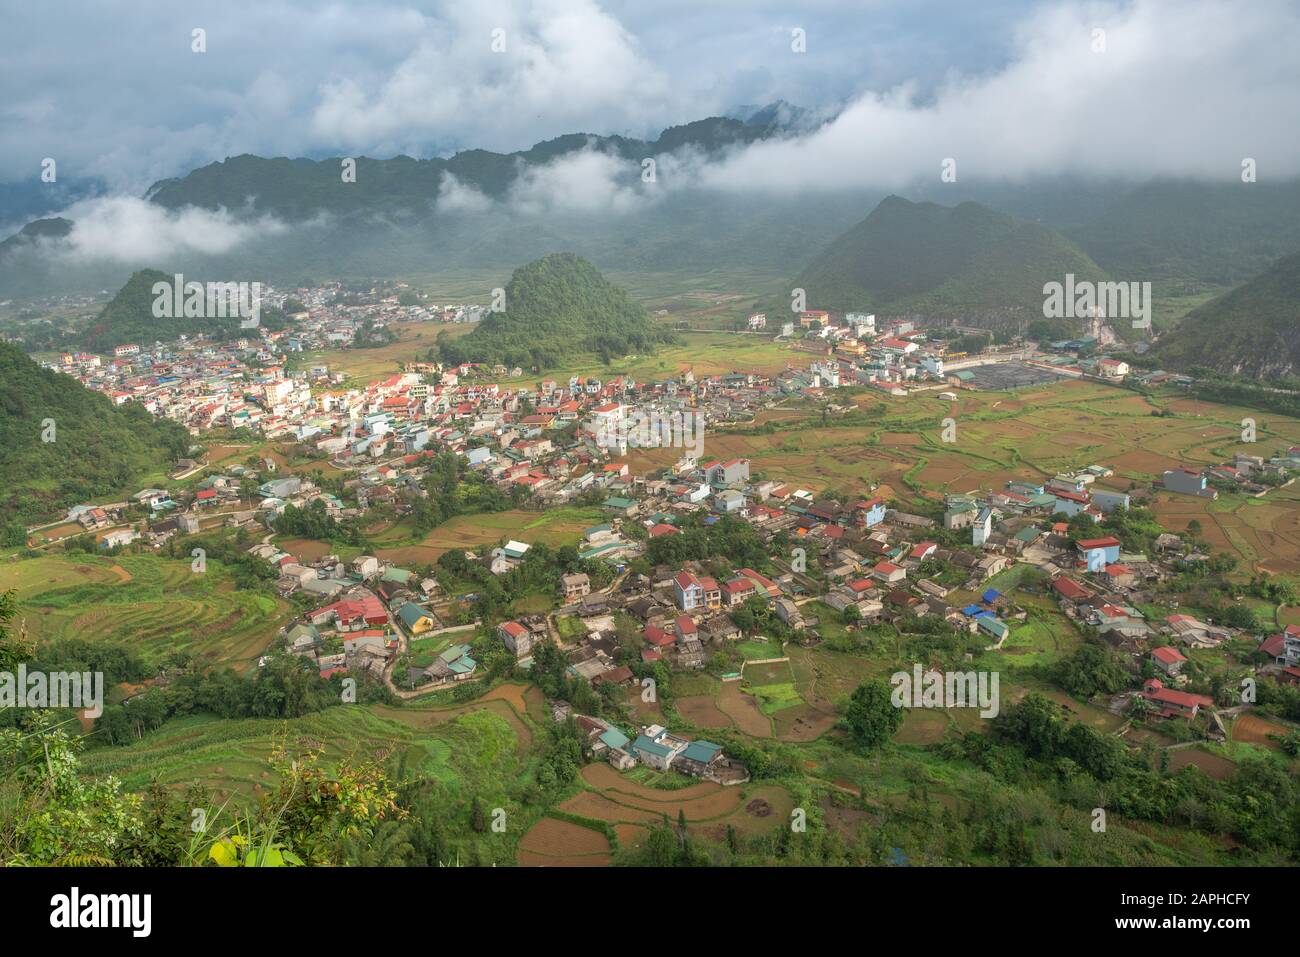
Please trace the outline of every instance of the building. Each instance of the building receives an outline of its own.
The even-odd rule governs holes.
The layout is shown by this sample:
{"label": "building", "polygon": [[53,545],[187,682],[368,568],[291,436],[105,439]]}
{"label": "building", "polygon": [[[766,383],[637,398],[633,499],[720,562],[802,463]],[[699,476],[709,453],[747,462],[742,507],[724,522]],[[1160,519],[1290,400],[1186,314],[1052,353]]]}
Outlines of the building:
{"label": "building", "polygon": [[1166,688],[1159,679],[1153,678],[1146,681],[1141,695],[1153,706],[1154,712],[1157,716],[1166,718],[1181,717],[1195,717],[1202,708],[1213,709],[1213,701],[1207,696],[1189,693]]}
{"label": "building", "polygon": [[700,607],[704,604],[704,588],[699,579],[689,571],[682,571],[673,578],[675,602],[682,611],[690,611]]}
{"label": "building", "polygon": [[1075,545],[1081,559],[1086,562],[1090,571],[1103,571],[1106,565],[1117,563],[1119,558],[1121,543],[1119,539],[1112,536],[1106,536],[1093,539],[1080,540]]}
{"label": "building", "polygon": [[1207,488],[1205,475],[1201,472],[1183,468],[1170,469],[1163,473],[1163,484],[1166,489],[1173,492],[1212,498],[1217,498],[1217,491]]}
{"label": "building", "polygon": [[1187,659],[1181,652],[1169,645],[1152,650],[1151,655],[1154,666],[1167,675],[1173,677],[1179,674]]}
{"label": "building", "polygon": [[505,646],[519,659],[526,657],[531,651],[533,643],[532,633],[528,628],[516,621],[507,621],[498,626],[498,635],[502,640]]}
{"label": "building", "polygon": [[565,599],[570,601],[585,596],[590,593],[590,580],[588,575],[584,573],[565,575],[561,576],[561,586]]}
{"label": "building", "polygon": [[429,611],[411,602],[407,602],[398,609],[398,615],[409,633],[416,635],[422,634],[433,629],[436,624],[436,619]]}

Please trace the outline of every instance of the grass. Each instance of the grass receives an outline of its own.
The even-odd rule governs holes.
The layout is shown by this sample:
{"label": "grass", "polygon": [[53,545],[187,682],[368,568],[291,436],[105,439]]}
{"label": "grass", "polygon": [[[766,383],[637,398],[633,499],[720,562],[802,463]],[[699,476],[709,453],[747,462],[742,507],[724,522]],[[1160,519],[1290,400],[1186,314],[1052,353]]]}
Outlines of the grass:
{"label": "grass", "polygon": [[754,686],[752,690],[759,703],[760,711],[767,716],[788,708],[806,703],[793,682],[776,684]]}

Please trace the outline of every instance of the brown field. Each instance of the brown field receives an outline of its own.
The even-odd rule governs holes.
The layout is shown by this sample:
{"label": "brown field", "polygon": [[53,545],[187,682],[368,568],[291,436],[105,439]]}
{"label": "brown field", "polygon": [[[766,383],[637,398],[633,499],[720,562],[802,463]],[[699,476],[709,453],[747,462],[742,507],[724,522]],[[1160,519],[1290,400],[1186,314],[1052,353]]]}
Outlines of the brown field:
{"label": "brown field", "polygon": [[472,549],[508,538],[514,538],[530,544],[540,542],[553,546],[576,542],[591,522],[579,520],[540,521],[544,513],[518,509],[484,515],[469,515],[455,517],[432,531],[417,544],[375,549],[373,555],[398,564],[433,564],[445,552],[452,549]]}
{"label": "brown field", "polygon": [[562,810],[585,817],[616,823],[641,823],[656,824],[664,821],[664,813],[655,813],[623,805],[592,791],[583,791],[563,802],[560,806]]}
{"label": "brown field", "polygon": [[642,825],[624,824],[618,824],[613,826],[621,848],[634,849],[641,847],[650,831]]}
{"label": "brown field", "polygon": [[703,695],[678,698],[673,704],[685,720],[696,726],[704,728],[729,728],[734,726],[730,717],[720,711],[712,696]]}
{"label": "brown field", "polygon": [[682,788],[668,790],[651,787],[632,781],[606,763],[598,762],[584,766],[580,774],[588,784],[600,790],[616,790],[652,801],[688,800],[714,794],[722,787],[711,782],[702,781]]}
{"label": "brown field", "polygon": [[760,835],[789,825],[794,802],[789,792],[779,786],[767,786],[746,790],[735,810],[720,821],[710,823],[701,830],[705,837],[720,842],[725,840],[728,826],[732,827],[743,837]]}
{"label": "brown field", "polygon": [[655,792],[655,797],[644,797],[622,791],[606,790],[601,794],[618,804],[643,811],[659,814],[665,813],[675,820],[680,812],[684,812],[688,820],[704,820],[718,817],[732,811],[740,802],[740,788],[725,789],[718,785],[711,785],[714,791],[692,798],[679,797],[677,792],[665,791]]}
{"label": "brown field", "polygon": [[497,686],[479,699],[480,701],[499,700],[505,701],[509,704],[521,715],[529,712],[529,698],[542,697],[541,691],[534,686],[508,683]]}
{"label": "brown field", "polygon": [[637,721],[646,724],[665,724],[665,718],[660,704],[657,699],[653,702],[646,702],[642,700],[641,688],[634,687],[627,690],[625,705],[630,708]]}
{"label": "brown field", "polygon": [[332,547],[327,543],[306,539],[288,539],[275,542],[280,549],[294,556],[301,561],[314,562],[332,553]]}
{"label": "brown field", "polygon": [[743,693],[738,682],[724,683],[718,695],[718,707],[721,712],[728,716],[739,730],[753,737],[767,738],[773,736],[771,722],[768,717],[762,714],[754,697]]}
{"label": "brown field", "polygon": [[1236,764],[1230,760],[1193,747],[1170,752],[1168,766],[1172,773],[1188,765],[1195,765],[1208,776],[1216,780],[1224,780],[1236,770]]}
{"label": "brown field", "polygon": [[1300,491],[1293,486],[1271,492],[1264,499],[1222,498],[1217,501],[1161,492],[1152,508],[1160,522],[1176,532],[1183,532],[1193,519],[1200,523],[1203,537],[1212,548],[1227,551],[1237,556],[1246,569],[1272,574],[1300,575]]}
{"label": "brown field", "polygon": [[551,858],[564,858],[594,854],[608,854],[610,847],[608,839],[597,831],[570,822],[544,817],[535,824],[521,840],[518,846],[520,852]]}
{"label": "brown field", "polygon": [[855,841],[862,827],[871,817],[869,812],[861,808],[841,806],[837,804],[829,797],[823,797],[820,804],[823,814],[823,819],[828,827],[846,841]]}
{"label": "brown field", "polygon": [[1269,735],[1285,735],[1289,729],[1279,724],[1273,723],[1251,714],[1240,714],[1231,726],[1231,740],[1240,742],[1258,744],[1273,750],[1279,750],[1278,742],[1270,739]]}
{"label": "brown field", "polygon": [[832,728],[838,718],[833,709],[824,710],[805,704],[777,711],[772,717],[775,724],[777,738],[782,741],[800,743],[816,740]]}
{"label": "brown field", "polygon": [[947,732],[949,723],[947,714],[944,710],[911,708],[907,710],[903,723],[895,733],[892,739],[895,743],[913,745],[928,745],[937,743],[942,740]]}

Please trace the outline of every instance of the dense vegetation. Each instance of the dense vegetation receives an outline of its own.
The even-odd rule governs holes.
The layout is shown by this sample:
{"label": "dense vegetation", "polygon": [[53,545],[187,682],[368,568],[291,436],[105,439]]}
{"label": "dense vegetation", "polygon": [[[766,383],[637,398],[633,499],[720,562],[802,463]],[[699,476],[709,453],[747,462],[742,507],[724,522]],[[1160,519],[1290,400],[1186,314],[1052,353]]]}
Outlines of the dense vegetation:
{"label": "dense vegetation", "polygon": [[460,338],[440,337],[439,343],[442,360],[455,365],[467,361],[525,367],[541,371],[556,365],[566,357],[581,353],[596,353],[606,361],[633,353],[648,353],[669,336],[652,323],[643,307],[610,283],[587,260],[570,253],[550,255],[517,269],[505,289],[505,311],[491,314],[470,334]]}
{"label": "dense vegetation", "polygon": [[1275,378],[1300,373],[1300,252],[1278,260],[1271,268],[1242,285],[1190,312],[1175,329],[1162,336],[1156,347],[1156,358],[1173,368],[1186,369],[1196,366],[1207,367],[1221,374],[1240,374],[1257,378]]}
{"label": "dense vegetation", "polygon": [[[0,519],[0,532],[6,545],[23,543],[22,526],[68,506],[104,495],[125,492],[144,475],[155,473],[186,453],[191,439],[180,425],[157,419],[136,403],[114,406],[107,397],[89,391],[71,378],[42,368],[15,347],[0,342]],[[53,432],[48,431],[46,419],[53,422]]]}
{"label": "dense vegetation", "polygon": [[[171,341],[182,335],[201,335],[216,339],[227,339],[256,336],[256,330],[242,329],[240,317],[190,317],[182,316],[159,318],[154,315],[155,294],[152,287],[158,282],[174,283],[174,276],[151,269],[136,271],[79,339],[78,344],[93,352],[105,352],[120,344],[134,343],[147,347],[156,341]],[[260,324],[270,330],[283,329],[288,319],[279,309],[263,304],[260,308]],[[184,282],[199,281],[196,277],[186,277]]]}

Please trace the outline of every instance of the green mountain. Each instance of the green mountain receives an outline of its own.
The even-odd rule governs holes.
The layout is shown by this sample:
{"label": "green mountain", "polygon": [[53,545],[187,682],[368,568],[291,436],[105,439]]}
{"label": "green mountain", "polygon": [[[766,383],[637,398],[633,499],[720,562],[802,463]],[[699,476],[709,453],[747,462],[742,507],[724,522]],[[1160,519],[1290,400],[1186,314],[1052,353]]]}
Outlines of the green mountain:
{"label": "green mountain", "polygon": [[838,311],[866,311],[889,316],[918,316],[986,325],[1041,318],[1046,282],[1063,282],[1071,272],[1077,280],[1105,280],[1105,273],[1086,254],[1048,226],[1020,221],[970,201],[950,208],[891,196],[882,201],[867,218],[833,241],[792,281],[792,287],[806,290],[808,307]]}
{"label": "green mountain", "polygon": [[1151,281],[1169,286],[1180,282],[1206,286],[1233,286],[1261,273],[1280,257],[1300,249],[1300,180],[1277,182],[1219,184],[1184,181],[1155,181],[1111,197],[1089,222],[1063,231],[1118,280]]}
{"label": "green mountain", "polygon": [[[152,287],[158,282],[174,283],[174,277],[153,269],[136,271],[83,334],[81,343],[89,351],[103,353],[120,344],[135,343],[145,346],[157,341],[171,341],[182,335],[203,335],[215,339],[231,339],[250,335],[250,330],[241,328],[241,320],[238,316],[160,317],[154,315],[155,294]],[[264,304],[260,309],[260,325],[272,330],[284,328],[288,320],[280,310]]]}
{"label": "green mountain", "polygon": [[73,225],[72,221],[62,218],[39,219],[29,222],[18,232],[0,242],[0,260],[32,246],[41,239],[61,239],[69,234]]}
{"label": "green mountain", "polygon": [[22,543],[15,526],[57,516],[57,511],[96,497],[128,492],[144,476],[159,472],[184,455],[192,440],[186,430],[178,424],[156,418],[135,402],[115,407],[107,397],[90,391],[70,377],[43,368],[12,345],[0,342],[0,534],[7,545]]}
{"label": "green mountain", "polygon": [[606,359],[650,351],[672,336],[654,324],[642,306],[631,299],[625,291],[609,283],[590,262],[570,252],[544,256],[516,270],[504,290],[504,309],[490,314],[468,335],[454,339],[440,337],[439,348],[443,361],[456,364],[471,361],[546,370],[560,363],[565,357],[594,352]]}
{"label": "green mountain", "polygon": [[1300,374],[1300,252],[1283,258],[1257,277],[1191,311],[1175,329],[1159,338],[1154,353],[1162,363],[1174,368],[1187,368],[1198,365],[1224,372],[1265,379]]}
{"label": "green mountain", "polygon": [[535,145],[529,149],[506,154],[477,149],[460,152],[449,158],[415,159],[404,155],[388,159],[357,158],[355,182],[343,183],[341,157],[318,160],[237,156],[193,170],[183,177],[156,182],[145,195],[148,200],[173,209],[191,205],[209,208],[247,209],[298,221],[322,213],[345,215],[361,212],[386,214],[399,222],[413,222],[427,217],[447,175],[489,196],[500,199],[528,169],[586,149],[594,149],[626,161],[626,183],[630,186],[641,181],[641,160],[687,147],[714,156],[727,148],[782,134],[783,128],[766,112],[756,124],[723,117],[713,117],[663,130],[654,141],[573,132]]}

